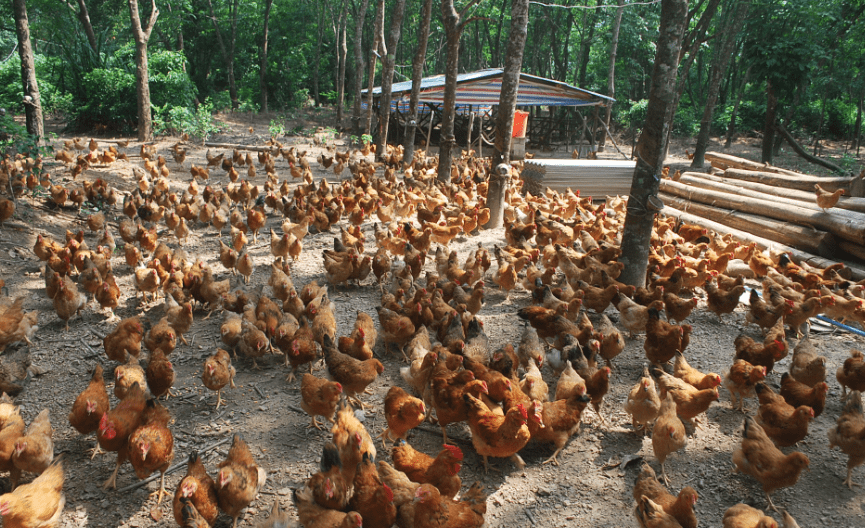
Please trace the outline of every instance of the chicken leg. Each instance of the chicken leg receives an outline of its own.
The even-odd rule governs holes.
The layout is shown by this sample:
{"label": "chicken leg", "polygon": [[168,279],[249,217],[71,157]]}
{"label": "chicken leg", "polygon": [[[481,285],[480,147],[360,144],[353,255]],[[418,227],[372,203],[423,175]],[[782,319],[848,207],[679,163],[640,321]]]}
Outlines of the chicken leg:
{"label": "chicken leg", "polygon": [[218,409],[222,403],[221,394],[221,390],[223,389],[219,389],[217,392],[217,397],[216,410],[218,410]]}
{"label": "chicken leg", "polygon": [[94,459],[96,455],[104,454],[104,452],[99,445],[97,440],[97,443],[95,447],[89,450],[91,454],[91,460],[93,460]]}
{"label": "chicken leg", "polygon": [[119,455],[117,461],[117,462],[114,470],[112,474],[103,484],[103,489],[116,489],[116,478],[123,461],[121,459]]}
{"label": "chicken leg", "polygon": [[[661,462],[660,465],[661,466],[662,478],[665,484],[665,485],[669,486],[670,485],[670,481],[665,471],[665,467],[663,462]],[[771,504],[771,499],[770,502]]]}
{"label": "chicken leg", "polygon": [[854,486],[861,486],[861,484],[853,482],[852,478],[852,474],[853,468],[848,466],[848,471],[846,480],[842,483],[846,485],[847,485],[852,491]]}
{"label": "chicken leg", "polygon": [[766,497],[770,508],[771,509],[777,513],[781,513],[779,511],[774,504],[769,493],[766,493]]}

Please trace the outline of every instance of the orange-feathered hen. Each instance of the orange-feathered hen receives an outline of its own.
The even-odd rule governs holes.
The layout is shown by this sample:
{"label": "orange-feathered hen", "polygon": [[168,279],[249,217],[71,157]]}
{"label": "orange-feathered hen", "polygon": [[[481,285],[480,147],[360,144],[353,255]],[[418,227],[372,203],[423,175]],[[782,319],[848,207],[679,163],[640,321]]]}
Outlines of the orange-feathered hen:
{"label": "orange-feathered hen", "polygon": [[10,493],[0,496],[0,515],[3,519],[4,526],[13,527],[51,527],[58,526],[65,502],[65,496],[62,491],[64,480],[64,472],[60,460],[50,466],[38,477],[31,482],[20,486]]}
{"label": "orange-feathered hen", "polygon": [[751,417],[746,416],[741,447],[734,452],[732,460],[738,471],[753,477],[760,482],[766,495],[769,505],[773,510],[777,511],[769,495],[775,490],[795,485],[799,478],[801,471],[809,466],[810,460],[806,455],[800,452],[793,452],[786,456],[774,444],[760,425]]}
{"label": "orange-feathered hen", "polygon": [[155,471],[159,471],[161,475],[160,485],[157,502],[154,511],[158,509],[162,499],[166,492],[164,485],[164,476],[174,457],[174,439],[167,425],[171,419],[170,413],[154,399],[149,399],[142,414],[141,425],[130,435],[128,445],[130,461],[139,479],[146,478]]}
{"label": "orange-feathered hen", "polygon": [[187,472],[178,485],[174,498],[173,507],[175,519],[180,526],[189,526],[184,521],[183,510],[192,507],[197,514],[201,516],[208,526],[212,526],[219,514],[218,500],[213,479],[209,476],[197,451],[193,451],[188,457]]}
{"label": "orange-feathered hen", "polygon": [[403,472],[413,481],[421,484],[428,483],[437,487],[443,496],[453,499],[459,491],[461,486],[461,480],[458,475],[463,457],[462,451],[456,446],[444,444],[443,448],[435,458],[429,456],[412,448],[408,443],[402,441],[393,446],[392,453],[394,468]]}
{"label": "orange-feathered hen", "polygon": [[231,388],[235,388],[234,379],[236,372],[235,368],[231,365],[231,359],[227,351],[218,348],[215,353],[206,359],[202,376],[202,382],[208,389],[217,391],[217,399],[216,408],[218,409],[222,402],[221,397],[221,391],[226,385],[230,385]]}
{"label": "orange-feathered hen", "polygon": [[[71,426],[84,436],[94,432],[98,429],[101,418],[110,408],[109,399],[105,385],[102,366],[97,363],[88,386],[77,396],[68,418]],[[91,458],[92,459],[99,451],[98,443]]]}
{"label": "orange-feathered hen", "polygon": [[301,408],[310,415],[311,421],[310,426],[314,427],[321,430],[321,424],[317,421],[317,416],[322,416],[333,424],[334,422],[333,418],[341,394],[343,393],[343,386],[338,382],[320,379],[311,374],[305,373],[301,381]]}
{"label": "orange-feathered hen", "polygon": [[661,407],[652,431],[652,443],[653,451],[660,464],[664,482],[669,486],[669,479],[666,474],[665,463],[667,456],[685,447],[687,443],[686,431],[682,422],[676,414],[676,405],[671,395],[667,394],[661,402]]}
{"label": "orange-feathered hen", "polygon": [[837,369],[836,374],[836,379],[842,387],[844,396],[846,396],[848,386],[851,390],[860,391],[865,391],[865,356],[861,351],[855,350],[851,350],[850,357],[845,360],[842,366]]}
{"label": "orange-feathered hen", "polygon": [[812,408],[804,405],[794,407],[786,403],[782,397],[774,392],[769,386],[761,382],[755,388],[760,404],[756,417],[757,421],[772,440],[781,447],[790,447],[807,437],[809,424],[814,418],[814,412]]}
{"label": "orange-feathered hen", "polygon": [[861,397],[859,391],[852,391],[846,398],[843,410],[834,427],[829,430],[828,434],[830,450],[837,446],[848,456],[846,485],[852,489],[854,485],[852,478],[852,469],[865,463],[865,416],[863,410]]}
{"label": "orange-feathered hen", "polygon": [[387,425],[380,435],[384,444],[388,440],[392,442],[398,439],[404,440],[410,430],[422,423],[425,417],[426,409],[422,400],[412,396],[399,386],[392,386],[386,394],[384,402],[384,409]]}
{"label": "orange-feathered hen", "polygon": [[736,359],[730,369],[724,380],[724,385],[730,392],[733,409],[737,408],[743,412],[747,412],[744,406],[744,399],[754,395],[754,387],[765,378],[767,370],[765,366],[760,366],[754,365],[742,359]]}
{"label": "orange-feathered hen", "polygon": [[817,205],[825,212],[836,205],[840,199],[845,193],[845,189],[838,189],[833,192],[826,191],[818,184],[814,184]]}
{"label": "orange-feathered hen", "polygon": [[649,464],[644,462],[640,473],[634,481],[633,497],[638,501],[644,496],[651,499],[664,509],[666,513],[673,516],[683,528],[697,528],[698,522],[696,515],[693,510],[698,498],[697,492],[690,486],[683,487],[677,496],[670,494],[657,479],[654,471]]}
{"label": "orange-feathered hen", "polygon": [[320,465],[320,471],[311,476],[306,485],[312,490],[314,501],[322,507],[337,510],[345,510],[351,497],[349,492],[352,484],[344,479],[342,473],[342,464],[338,449],[333,442],[328,442],[324,444]]}
{"label": "orange-feathered hen", "polygon": [[240,435],[235,434],[226,459],[218,465],[219,470],[216,482],[216,490],[220,508],[233,520],[233,528],[237,527],[237,521],[243,509],[247,507],[256,497],[266,481],[266,471],[257,465],[254,460],[247,444]]}
{"label": "orange-feathered hen", "polygon": [[348,397],[356,401],[363,408],[364,406],[356,396],[365,391],[370,384],[374,382],[378,375],[385,371],[382,363],[376,358],[360,361],[348,355],[339,352],[329,335],[323,335],[322,349],[329,374],[336,381],[341,383]]}
{"label": "orange-feathered hen", "polygon": [[527,411],[523,405],[519,404],[509,409],[504,416],[494,413],[480,400],[467,393],[462,396],[466,404],[469,425],[472,432],[472,442],[477,452],[484,458],[485,470],[489,469],[488,457],[510,458],[521,471],[526,466],[521,457],[517,454],[530,440],[530,433],[527,426],[528,420]]}
{"label": "orange-feathered hen", "polygon": [[415,493],[414,505],[415,503],[414,528],[480,528],[484,523],[484,514],[486,510],[486,496],[479,497],[480,504],[464,501],[456,502],[442,496],[436,487],[430,484],[422,484]]}
{"label": "orange-feathered hen", "polygon": [[117,462],[114,472],[104,484],[104,488],[116,488],[116,477],[120,467],[128,457],[128,441],[130,436],[140,425],[143,411],[146,403],[144,392],[139,383],[134,383],[120,403],[113,409],[105,413],[100,421],[97,437],[100,446],[103,450],[117,452]]}

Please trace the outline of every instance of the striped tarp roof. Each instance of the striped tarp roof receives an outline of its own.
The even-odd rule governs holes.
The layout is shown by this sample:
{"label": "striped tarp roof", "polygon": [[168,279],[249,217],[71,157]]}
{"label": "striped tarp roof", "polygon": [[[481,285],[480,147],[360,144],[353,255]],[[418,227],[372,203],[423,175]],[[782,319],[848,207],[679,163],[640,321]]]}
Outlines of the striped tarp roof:
{"label": "striped tarp roof", "polygon": [[[568,106],[605,105],[616,101],[609,97],[553,80],[521,73],[517,99],[517,106]],[[498,104],[501,88],[502,69],[490,69],[458,75],[456,101],[457,105],[476,105],[481,106]],[[438,75],[422,79],[421,85],[420,102],[443,103],[445,75]],[[411,80],[393,84],[392,93],[395,100],[408,101],[411,89]],[[374,98],[380,97],[382,87],[375,87],[372,93]]]}

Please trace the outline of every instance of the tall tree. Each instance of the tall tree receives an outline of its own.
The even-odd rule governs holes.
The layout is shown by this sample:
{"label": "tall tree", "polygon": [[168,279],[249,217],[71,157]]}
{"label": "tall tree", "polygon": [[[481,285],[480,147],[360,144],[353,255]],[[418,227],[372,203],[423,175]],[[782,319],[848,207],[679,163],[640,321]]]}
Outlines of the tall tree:
{"label": "tall tree", "polygon": [[354,55],[355,63],[354,90],[355,94],[352,115],[352,126],[355,136],[361,136],[361,106],[364,66],[362,40],[363,34],[363,27],[369,0],[361,0],[360,5],[355,14]]}
{"label": "tall tree", "polygon": [[646,121],[636,148],[637,161],[627,205],[627,212],[622,237],[622,253],[619,259],[625,265],[619,280],[629,285],[642,286],[645,281],[651,233],[657,208],[652,205],[656,201],[666,148],[667,132],[671,122],[667,119],[667,110],[674,100],[676,93],[676,79],[683,34],[688,18],[688,0],[662,0],[660,28],[648,102]]}
{"label": "tall tree", "polygon": [[149,141],[152,137],[152,123],[147,52],[149,39],[159,14],[159,10],[156,6],[155,0],[151,0],[151,12],[146,26],[142,27],[139,13],[138,0],[128,0],[135,45],[136,77],[136,83],[138,118],[138,141]]}
{"label": "tall tree", "polygon": [[376,9],[376,14],[374,26],[374,41],[371,49],[372,53],[370,64],[368,82],[368,103],[365,127],[364,129],[366,134],[371,134],[373,110],[373,98],[372,94],[373,90],[377,59],[385,54],[384,49],[385,45],[383,32],[385,8],[385,0],[379,0]]}
{"label": "tall tree", "polygon": [[337,127],[341,127],[343,118],[345,87],[345,81],[347,54],[347,22],[348,0],[343,0],[339,21],[338,55],[337,80],[336,78],[337,88],[337,110],[336,114],[337,122]]}
{"label": "tall tree", "polygon": [[83,27],[91,48],[96,52],[98,48],[98,45],[93,27],[91,23],[90,16],[86,5],[85,0],[77,0],[78,9],[76,10],[74,5],[69,0],[63,0],[67,7],[75,13]]}
{"label": "tall tree", "polygon": [[379,160],[386,155],[387,139],[390,117],[393,78],[396,56],[396,49],[400,39],[402,22],[406,0],[396,0],[391,15],[391,24],[387,42],[382,59],[382,77],[381,92],[379,108],[378,137],[376,143],[376,152]]}
{"label": "tall tree", "polygon": [[226,70],[229,83],[229,93],[231,101],[232,109],[237,109],[239,106],[238,94],[234,72],[234,63],[237,31],[238,11],[239,0],[232,0],[229,9],[229,16],[231,23],[231,32],[228,47],[226,47],[219,25],[217,17],[212,4],[212,0],[208,0],[211,18],[216,34],[218,43],[226,66]]}
{"label": "tall tree", "polygon": [[431,20],[432,0],[424,0],[421,15],[421,20],[416,51],[412,66],[412,87],[410,96],[408,124],[406,128],[404,140],[404,163],[411,163],[414,156],[414,146],[417,127],[419,95],[426,58],[427,47]]}
{"label": "tall tree", "polygon": [[513,126],[523,56],[527,34],[529,0],[512,0],[511,25],[509,34],[496,121],[494,149],[491,165],[493,169],[490,174],[487,205],[490,209],[490,219],[484,227],[490,229],[501,227],[503,220],[505,193],[510,177],[510,170],[499,170],[499,165],[509,163]]}
{"label": "tall tree", "polygon": [[[612,30],[610,49],[610,53],[607,92],[609,97],[615,98],[615,69],[618,45],[621,22],[624,11],[624,0],[617,0],[617,10]],[[612,103],[606,105],[604,121],[608,130],[610,124],[612,107]],[[600,138],[598,150],[603,152],[606,138],[606,133],[600,135]]]}
{"label": "tall tree", "polygon": [[720,91],[721,81],[726,72],[731,59],[735,51],[737,36],[750,7],[751,0],[737,0],[732,2],[733,6],[725,12],[724,22],[718,30],[721,40],[716,48],[706,101],[699,131],[696,143],[694,156],[691,167],[700,168],[704,165],[704,157],[707,149],[714,110]]}
{"label": "tall tree", "polygon": [[261,111],[265,113],[268,112],[268,90],[266,80],[269,30],[269,21],[273,0],[266,0],[263,24],[262,41],[260,52],[260,62],[259,83],[261,102]]}
{"label": "tall tree", "polygon": [[13,0],[13,7],[20,60],[25,112],[26,127],[28,134],[33,135],[38,143],[44,135],[42,110],[39,90],[37,82],[32,44],[31,44],[29,24],[25,0]]}
{"label": "tall tree", "polygon": [[477,17],[466,17],[468,11],[482,0],[470,0],[460,13],[455,9],[454,0],[442,0],[441,6],[447,44],[447,56],[442,111],[442,126],[440,144],[439,164],[437,177],[439,181],[446,182],[450,181],[452,157],[452,150],[456,143],[454,134],[455,116],[456,87],[458,72],[460,42],[462,34],[467,24],[477,19]]}

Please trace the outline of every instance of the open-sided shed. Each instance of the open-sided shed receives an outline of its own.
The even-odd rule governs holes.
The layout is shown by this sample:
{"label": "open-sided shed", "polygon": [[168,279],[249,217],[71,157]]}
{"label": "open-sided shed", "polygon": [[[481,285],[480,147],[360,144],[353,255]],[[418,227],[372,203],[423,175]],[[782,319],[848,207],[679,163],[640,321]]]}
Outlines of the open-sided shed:
{"label": "open-sided shed", "polygon": [[[529,118],[528,136],[539,144],[549,144],[554,135],[567,139],[569,144],[576,133],[579,140],[589,133],[590,143],[594,143],[595,129],[599,124],[599,120],[595,119],[595,125],[589,125],[589,116],[584,115],[582,110],[610,105],[616,101],[612,98],[558,81],[521,73],[517,97],[517,106],[535,110]],[[488,69],[457,75],[456,112],[465,119],[458,120],[457,137],[466,143],[473,143],[477,138],[479,129],[486,143],[491,144],[492,123],[493,112],[499,101],[503,69]],[[422,79],[419,101],[418,129],[428,142],[432,130],[440,123],[444,95],[445,75],[437,75]],[[407,119],[412,81],[404,81],[392,85],[391,128],[398,137],[402,134]],[[372,103],[376,109],[381,93],[381,86],[372,89]],[[479,120],[478,127],[472,132],[472,116]],[[541,106],[550,108],[547,116],[538,111]],[[368,101],[367,90],[363,90],[364,108]],[[574,115],[581,130],[571,126]]]}

